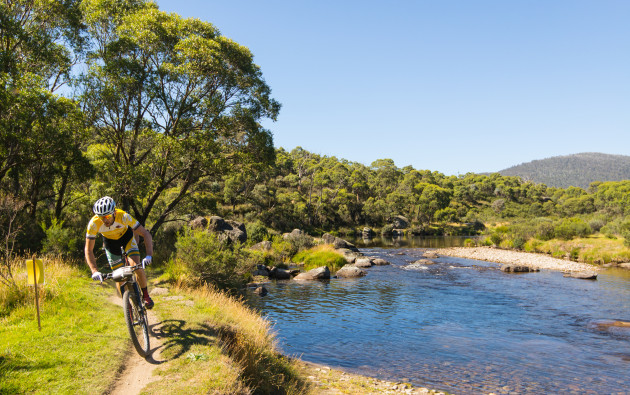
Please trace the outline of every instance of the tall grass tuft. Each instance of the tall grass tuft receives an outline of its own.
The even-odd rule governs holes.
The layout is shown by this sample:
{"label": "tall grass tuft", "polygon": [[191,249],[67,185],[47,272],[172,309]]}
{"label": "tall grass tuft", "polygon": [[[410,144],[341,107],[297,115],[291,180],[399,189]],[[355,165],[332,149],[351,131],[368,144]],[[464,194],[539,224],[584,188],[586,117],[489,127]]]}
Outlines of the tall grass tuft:
{"label": "tall grass tuft", "polygon": [[304,263],[304,270],[310,270],[318,267],[327,266],[334,273],[347,263],[343,255],[338,252],[330,245],[325,244],[297,253],[292,259],[293,262],[298,263]]}
{"label": "tall grass tuft", "polygon": [[[268,394],[303,394],[309,392],[309,385],[303,378],[291,360],[279,353],[275,336],[272,332],[270,322],[248,307],[238,298],[227,295],[209,286],[193,288],[182,288],[178,290],[194,300],[195,309],[186,313],[180,311],[171,313],[176,314],[194,314],[194,316],[180,317],[190,324],[194,322],[199,326],[211,328],[219,339],[223,355],[227,355],[236,363],[243,393]],[[231,387],[234,392],[235,385],[233,382]],[[172,387],[173,391],[177,392],[177,388]]]}

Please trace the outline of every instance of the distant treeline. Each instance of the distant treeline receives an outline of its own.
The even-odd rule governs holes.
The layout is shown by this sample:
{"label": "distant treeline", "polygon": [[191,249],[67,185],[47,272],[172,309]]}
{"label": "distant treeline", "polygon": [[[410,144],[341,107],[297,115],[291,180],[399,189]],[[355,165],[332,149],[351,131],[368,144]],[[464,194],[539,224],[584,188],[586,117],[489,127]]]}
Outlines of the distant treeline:
{"label": "distant treeline", "polygon": [[536,183],[543,183],[549,186],[565,188],[572,186],[586,188],[594,181],[618,181],[630,179],[630,156],[595,153],[582,153],[572,155],[552,157],[547,159],[537,160],[508,168],[498,173],[508,176],[518,176]]}
{"label": "distant treeline", "polygon": [[486,224],[545,218],[551,221],[572,218],[615,233],[628,213],[630,182],[593,183],[587,188],[558,189],[501,174],[449,176],[433,171],[397,167],[391,159],[379,159],[368,165],[314,154],[299,148],[292,150],[274,149],[271,132],[260,125],[263,119],[276,119],[280,109],[248,49],[222,35],[211,23],[159,11],[156,4],[142,0],[91,0],[58,2],[52,1],[1,2],[0,64],[0,270],[17,252],[36,251],[69,253],[80,257],[93,201],[107,194],[151,230],[160,245],[172,250],[174,241],[160,243],[160,237],[171,234],[196,215],[219,215],[280,231],[299,228],[315,234],[327,231],[351,232],[366,225],[382,231],[391,229],[393,216],[406,216],[411,231],[420,234],[478,231]]}

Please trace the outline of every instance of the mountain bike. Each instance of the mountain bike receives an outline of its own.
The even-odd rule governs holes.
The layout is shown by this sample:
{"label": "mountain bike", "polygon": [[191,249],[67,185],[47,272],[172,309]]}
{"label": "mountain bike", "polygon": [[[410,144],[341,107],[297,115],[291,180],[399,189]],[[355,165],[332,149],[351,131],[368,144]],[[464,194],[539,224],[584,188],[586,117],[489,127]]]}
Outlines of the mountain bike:
{"label": "mountain bike", "polygon": [[141,291],[135,278],[134,272],[139,269],[144,269],[144,264],[129,265],[129,260],[126,252],[121,247],[122,257],[125,265],[106,275],[105,279],[111,279],[119,283],[122,294],[125,319],[132,342],[139,355],[146,357],[150,351],[149,328],[147,313]]}

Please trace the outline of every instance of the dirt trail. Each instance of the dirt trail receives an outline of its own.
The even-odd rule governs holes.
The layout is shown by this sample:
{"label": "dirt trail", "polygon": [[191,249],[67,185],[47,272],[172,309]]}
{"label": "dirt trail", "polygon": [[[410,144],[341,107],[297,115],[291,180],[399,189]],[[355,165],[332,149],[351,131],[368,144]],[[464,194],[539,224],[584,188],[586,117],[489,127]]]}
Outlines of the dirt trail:
{"label": "dirt trail", "polygon": [[[157,317],[152,311],[148,311],[148,318],[150,325],[150,354],[146,359],[141,357],[130,342],[128,356],[125,363],[125,367],[113,388],[108,393],[114,395],[128,395],[139,394],[149,383],[159,380],[159,376],[153,376],[153,372],[156,367],[165,361],[161,359],[160,351],[162,347],[163,339],[161,335],[161,323]],[[122,299],[116,296],[111,296],[110,301],[122,308]],[[125,336],[128,336],[127,332],[123,332]]]}

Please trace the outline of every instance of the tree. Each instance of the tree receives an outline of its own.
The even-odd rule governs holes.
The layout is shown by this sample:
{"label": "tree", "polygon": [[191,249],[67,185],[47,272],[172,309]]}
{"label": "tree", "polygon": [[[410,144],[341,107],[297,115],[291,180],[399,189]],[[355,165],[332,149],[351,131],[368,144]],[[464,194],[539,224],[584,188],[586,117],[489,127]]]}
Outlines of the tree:
{"label": "tree", "polygon": [[219,180],[227,174],[246,168],[260,169],[272,162],[274,154],[270,132],[262,128],[258,121],[263,118],[276,119],[280,105],[270,97],[270,91],[248,49],[221,35],[212,24],[159,11],[154,3],[140,1],[130,2],[119,0],[86,0],[84,6],[88,28],[95,44],[88,61],[89,70],[83,78],[84,88],[81,96],[94,126],[95,141],[108,149],[102,153],[110,187],[102,192],[118,195],[124,209],[131,209],[141,223],[151,221],[153,233],[209,179]]}
{"label": "tree", "polygon": [[84,119],[78,105],[70,99],[59,96],[53,93],[70,80],[70,72],[83,53],[84,33],[77,1],[38,1],[19,0],[0,2],[0,190],[2,194],[26,203],[23,207],[29,211],[30,221],[35,218],[39,204],[42,200],[49,202],[55,216],[59,218],[67,202],[67,186],[75,181],[81,182],[90,177],[92,173],[90,165],[81,150],[85,129]]}

